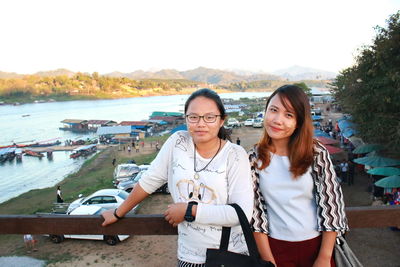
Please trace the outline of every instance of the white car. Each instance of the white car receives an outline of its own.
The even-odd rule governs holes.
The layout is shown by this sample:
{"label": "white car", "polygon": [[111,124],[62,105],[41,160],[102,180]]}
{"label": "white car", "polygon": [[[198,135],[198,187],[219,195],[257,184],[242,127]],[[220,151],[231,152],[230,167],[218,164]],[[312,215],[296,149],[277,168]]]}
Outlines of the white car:
{"label": "white car", "polygon": [[[67,214],[69,214],[75,209],[81,206],[89,206],[94,205],[99,206],[106,209],[114,209],[120,206],[122,203],[129,195],[126,191],[117,189],[102,189],[92,194],[87,197],[82,197],[74,201],[69,205],[67,210]],[[132,210],[136,211],[137,206]]]}
{"label": "white car", "polygon": [[227,125],[229,127],[240,127],[241,125],[239,121],[237,119],[233,118],[228,118]]}
{"label": "white car", "polygon": [[[128,235],[86,235],[70,234],[66,234],[64,235],[49,235],[50,238],[53,243],[61,243],[65,238],[78,239],[99,240],[103,240],[109,245],[116,245],[117,243],[126,239],[130,236]],[[91,205],[87,206],[81,206],[73,210],[69,215],[101,215],[102,212],[106,210],[106,209],[99,206],[94,205]]]}
{"label": "white car", "polygon": [[265,121],[261,118],[257,118],[254,120],[253,127],[254,128],[262,128],[263,126],[263,121]]}
{"label": "white car", "polygon": [[254,120],[255,119],[247,119],[244,123],[245,126],[253,126]]}

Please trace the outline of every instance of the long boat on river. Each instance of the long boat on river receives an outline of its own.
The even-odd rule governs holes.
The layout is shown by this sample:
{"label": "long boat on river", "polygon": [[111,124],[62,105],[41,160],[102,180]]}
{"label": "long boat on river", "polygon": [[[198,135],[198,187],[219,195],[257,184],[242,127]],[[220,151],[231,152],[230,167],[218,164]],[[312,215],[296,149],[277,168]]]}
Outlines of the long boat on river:
{"label": "long boat on river", "polygon": [[47,143],[37,143],[30,146],[31,147],[46,147],[60,145],[61,143],[61,141],[57,140],[58,141]]}
{"label": "long boat on river", "polygon": [[41,158],[45,156],[42,153],[30,150],[24,150],[25,156],[31,156]]}
{"label": "long boat on river", "polygon": [[97,145],[95,144],[90,144],[92,145],[81,146],[73,150],[70,156],[70,158],[76,158],[82,156],[87,156],[97,151]]}

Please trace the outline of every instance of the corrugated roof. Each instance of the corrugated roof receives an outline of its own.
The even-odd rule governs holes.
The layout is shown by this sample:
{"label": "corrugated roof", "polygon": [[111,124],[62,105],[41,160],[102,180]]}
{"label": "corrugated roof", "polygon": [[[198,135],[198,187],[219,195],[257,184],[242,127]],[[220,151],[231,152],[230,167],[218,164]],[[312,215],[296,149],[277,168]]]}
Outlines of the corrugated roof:
{"label": "corrugated roof", "polygon": [[88,120],[88,124],[98,124],[102,125],[110,123],[116,123],[115,121],[109,120]]}
{"label": "corrugated roof", "polygon": [[78,123],[76,124],[83,123],[87,123],[87,120],[73,119],[63,119],[65,120],[61,121],[61,123]]}
{"label": "corrugated roof", "polygon": [[104,127],[100,127],[97,129],[97,133],[98,135],[115,134],[122,134],[131,133],[131,126],[106,126]]}
{"label": "corrugated roof", "polygon": [[183,116],[183,113],[175,112],[170,112],[158,111],[154,111],[151,115],[150,117],[157,116],[176,116],[180,117]]}
{"label": "corrugated roof", "polygon": [[152,115],[151,120],[161,120],[169,122],[171,122],[181,119],[182,119],[184,118],[176,117],[160,116],[153,116]]}
{"label": "corrugated roof", "polygon": [[142,121],[123,121],[119,123],[120,125],[124,126],[128,125],[133,126],[131,125],[136,126],[145,126],[149,124],[148,122]]}

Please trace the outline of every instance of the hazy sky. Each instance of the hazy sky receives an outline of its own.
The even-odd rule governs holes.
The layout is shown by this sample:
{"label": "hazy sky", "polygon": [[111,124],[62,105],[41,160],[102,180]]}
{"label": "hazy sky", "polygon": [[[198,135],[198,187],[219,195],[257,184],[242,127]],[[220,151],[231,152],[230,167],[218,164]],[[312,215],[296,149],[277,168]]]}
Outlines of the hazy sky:
{"label": "hazy sky", "polygon": [[0,71],[23,73],[32,73],[42,70],[53,70],[59,68],[66,68],[73,71],[106,73],[114,71],[131,72],[139,69],[150,70],[169,68],[180,70],[192,69],[201,66],[212,68],[272,71],[294,65],[298,65],[336,72],[351,65],[357,48],[370,43],[375,34],[373,27],[377,25],[385,26],[385,20],[400,9],[400,0],[332,0],[328,1],[276,0],[135,0],[120,1],[85,0],[0,0]]}

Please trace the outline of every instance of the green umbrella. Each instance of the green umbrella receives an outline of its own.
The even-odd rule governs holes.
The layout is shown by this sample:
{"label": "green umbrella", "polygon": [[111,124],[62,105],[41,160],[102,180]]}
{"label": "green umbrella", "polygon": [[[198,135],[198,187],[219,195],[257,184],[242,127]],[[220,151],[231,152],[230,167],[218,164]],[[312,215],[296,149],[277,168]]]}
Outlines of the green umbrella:
{"label": "green umbrella", "polygon": [[400,160],[388,158],[386,158],[378,156],[373,156],[371,157],[367,157],[357,158],[353,160],[356,163],[364,165],[368,165],[374,167],[380,167],[393,166],[400,165]]}
{"label": "green umbrella", "polygon": [[367,173],[374,175],[391,176],[396,175],[400,175],[400,168],[388,167],[377,167],[379,168],[374,168],[367,171]]}
{"label": "green umbrella", "polygon": [[374,151],[381,150],[382,148],[382,146],[378,144],[367,144],[359,146],[351,152],[355,153],[353,154],[363,154],[368,153]]}
{"label": "green umbrella", "polygon": [[390,176],[382,179],[376,182],[375,181],[375,185],[380,187],[387,188],[396,188],[400,187],[400,176],[398,175],[393,175],[395,176]]}

